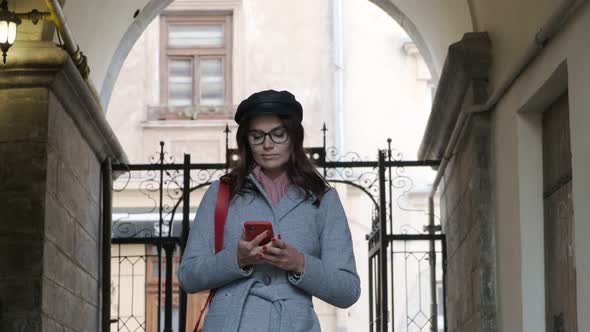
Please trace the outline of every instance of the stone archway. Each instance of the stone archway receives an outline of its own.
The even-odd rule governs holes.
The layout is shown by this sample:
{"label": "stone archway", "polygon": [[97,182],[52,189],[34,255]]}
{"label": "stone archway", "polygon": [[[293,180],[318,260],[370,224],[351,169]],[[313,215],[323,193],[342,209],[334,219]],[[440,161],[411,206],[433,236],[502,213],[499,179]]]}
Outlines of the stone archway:
{"label": "stone archway", "polygon": [[[100,100],[102,105],[106,112],[111,96],[113,90],[123,64],[133,46],[147,27],[173,0],[150,0],[148,4],[142,9],[138,16],[130,26],[122,37],[114,53],[110,62],[100,90]],[[432,80],[433,86],[437,86],[439,75],[432,53],[425,40],[418,28],[411,19],[394,4],[388,0],[369,0],[374,4],[385,12],[395,20],[406,32],[416,45],[426,64],[432,76]]]}

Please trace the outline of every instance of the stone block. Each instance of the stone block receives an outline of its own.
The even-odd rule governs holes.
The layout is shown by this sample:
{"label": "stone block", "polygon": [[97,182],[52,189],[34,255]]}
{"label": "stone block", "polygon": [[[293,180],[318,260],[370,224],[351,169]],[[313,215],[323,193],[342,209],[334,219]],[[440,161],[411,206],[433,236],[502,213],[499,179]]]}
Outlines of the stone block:
{"label": "stone block", "polygon": [[[0,316],[0,331],[21,332],[41,332],[41,313],[37,310],[32,310],[26,312],[12,313],[4,314]],[[0,307],[0,312],[4,310]]]}
{"label": "stone block", "polygon": [[47,138],[48,122],[48,90],[45,88],[24,88],[22,89],[4,89],[0,90],[0,142],[30,141],[41,142],[46,142]]}
{"label": "stone block", "polygon": [[58,249],[56,245],[51,241],[45,241],[44,252],[44,273],[45,277],[50,279],[67,290],[74,292],[76,287],[75,282],[75,276],[74,272],[76,268],[71,259]]}
{"label": "stone block", "polygon": [[482,305],[479,315],[480,319],[479,323],[481,327],[478,331],[487,332],[495,332],[498,330],[497,327],[496,316],[497,308],[493,305]]}
{"label": "stone block", "polygon": [[100,257],[99,245],[83,228],[76,224],[75,243],[75,261],[87,272],[94,278],[98,280],[99,278],[98,273],[99,269]]}
{"label": "stone block", "polygon": [[473,190],[469,187],[464,193],[460,202],[461,210],[459,233],[460,238],[464,240],[467,236],[470,231],[471,231],[473,222],[474,214],[474,210],[472,202],[470,198],[472,196]]}
{"label": "stone block", "polygon": [[471,277],[472,283],[471,282],[472,287],[471,294],[472,292],[474,310],[475,312],[479,312],[481,307],[481,271],[478,266],[477,266],[472,269]]}
{"label": "stone block", "polygon": [[42,332],[64,332],[64,328],[62,324],[46,316],[43,316],[42,321]]}
{"label": "stone block", "polygon": [[477,332],[481,331],[481,322],[479,314],[474,314],[476,315],[471,316],[463,325],[462,331],[471,332]]}
{"label": "stone block", "polygon": [[97,329],[87,330],[85,328],[85,321],[87,318],[85,311],[85,302],[80,298],[73,294],[69,293],[67,295],[67,303],[65,303],[66,308],[66,314],[65,321],[67,325],[75,331],[80,331],[78,332],[87,331],[92,331]]}
{"label": "stone block", "polygon": [[457,219],[459,217],[457,214],[457,210],[455,210],[453,214],[451,214],[447,221],[447,253],[449,257],[452,257],[456,249],[459,245],[459,238],[457,234],[457,229],[459,226]]}
{"label": "stone block", "polygon": [[472,269],[479,268],[480,264],[480,258],[481,254],[480,247],[481,236],[479,224],[477,222],[472,228],[468,240],[469,252],[471,253],[470,260],[469,264]]}
{"label": "stone block", "polygon": [[459,301],[460,300],[456,299],[454,300],[449,302],[450,304],[449,308],[452,308],[452,310],[448,310],[447,318],[447,322],[449,325],[448,330],[451,331],[457,331],[460,324],[459,317],[456,310],[453,308],[458,308]]}
{"label": "stone block", "polygon": [[40,196],[44,194],[46,182],[46,169],[47,165],[46,144],[37,142],[13,142],[9,143],[3,142],[0,145],[0,188],[4,191],[30,192]]}
{"label": "stone block", "polygon": [[93,152],[75,124],[71,118],[54,97],[51,102],[57,104],[51,108],[50,116],[49,141],[49,147],[55,150],[61,161],[69,170],[89,192],[93,189],[87,183],[87,177],[91,174],[90,169],[90,160],[96,161],[97,160]]}
{"label": "stone block", "polygon": [[0,235],[7,235],[18,236],[15,234],[23,234],[23,236],[32,236],[36,235],[40,239],[44,229],[43,222],[43,209],[44,205],[40,198],[36,193],[26,192],[12,192],[0,192]]}
{"label": "stone block", "polygon": [[[0,237],[0,267],[0,281],[5,280],[11,285],[15,282],[21,282],[25,285],[30,286],[29,281],[35,278],[40,278],[42,271],[42,240],[41,236],[34,236],[18,234],[4,235]],[[0,297],[4,295],[9,295],[0,291]],[[0,287],[4,287],[1,283]],[[13,294],[18,296],[18,293]]]}
{"label": "stone block", "polygon": [[75,269],[70,272],[75,276],[75,294],[89,303],[98,306],[98,290],[100,286],[100,281],[94,278],[88,273],[81,269]]}
{"label": "stone block", "polygon": [[52,147],[48,145],[47,152],[47,157],[46,180],[46,193],[54,197],[57,195],[57,178],[58,170],[59,156],[56,150]]}
{"label": "stone block", "polygon": [[45,230],[45,236],[50,240],[68,256],[73,258],[74,248],[74,224],[72,219],[64,208],[58,204],[54,197],[49,194],[46,199]]}
{"label": "stone block", "polygon": [[[439,215],[441,222],[442,227],[443,225],[443,232],[446,233],[446,223],[448,219],[448,196],[446,195],[441,195],[440,197],[439,210]],[[435,213],[436,215],[436,210]]]}
{"label": "stone block", "polygon": [[5,279],[0,282],[0,309],[4,315],[12,313],[19,313],[33,311],[37,309],[41,301],[40,277],[27,277],[21,274],[11,279]]}
{"label": "stone block", "polygon": [[57,197],[58,201],[80,225],[82,225],[93,239],[97,239],[99,236],[100,214],[99,208],[96,204],[90,197],[88,193],[71,171],[62,163],[60,163],[58,177],[58,193]]}
{"label": "stone block", "polygon": [[84,303],[84,301],[68,290],[55,283],[49,279],[44,279],[43,290],[43,312],[49,317],[58,322],[62,323],[64,328],[69,328],[75,331],[93,331],[84,329],[84,318],[82,314]]}
{"label": "stone block", "polygon": [[101,172],[101,163],[89,148],[89,153],[91,153],[88,158],[88,173],[83,177],[84,183],[92,198],[98,207],[102,201],[101,194],[102,179]]}
{"label": "stone block", "polygon": [[66,314],[66,299],[65,290],[51,279],[43,278],[42,303],[41,307],[44,314],[53,319],[60,322],[65,323],[64,318]]}
{"label": "stone block", "polygon": [[98,329],[98,325],[99,313],[100,311],[98,306],[92,305],[88,303],[84,302],[83,307],[83,317],[84,317],[82,329],[81,331],[95,331]]}

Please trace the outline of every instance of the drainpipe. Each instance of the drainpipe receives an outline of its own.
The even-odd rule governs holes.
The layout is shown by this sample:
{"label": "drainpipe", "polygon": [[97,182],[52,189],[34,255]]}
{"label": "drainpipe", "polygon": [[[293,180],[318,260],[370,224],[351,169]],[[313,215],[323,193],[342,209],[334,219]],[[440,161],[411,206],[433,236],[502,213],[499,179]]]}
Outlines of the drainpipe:
{"label": "drainpipe", "polygon": [[[434,239],[430,239],[429,244],[429,256],[430,280],[431,312],[431,332],[438,332],[438,308],[437,289],[436,266],[437,262],[436,251],[436,242]],[[434,199],[430,196],[428,200],[429,225],[434,223]],[[435,230],[432,226],[428,228],[428,232],[431,236],[435,236]]]}
{"label": "drainpipe", "polygon": [[98,104],[100,105],[100,99],[97,91],[93,84],[89,79],[89,74],[90,70],[88,66],[86,56],[82,53],[74,40],[72,32],[68,25],[64,14],[58,0],[45,0],[46,4],[51,14],[50,18],[55,24],[59,34],[63,39],[63,46],[67,53],[68,53],[84,79]]}
{"label": "drainpipe", "polygon": [[336,136],[335,138],[337,151],[344,154],[345,138],[344,133],[345,121],[343,95],[344,74],[343,69],[344,65],[343,54],[343,23],[342,0],[332,0],[332,15],[333,19],[332,30],[332,40],[333,58],[334,74],[333,78],[334,88],[334,104],[336,127]]}

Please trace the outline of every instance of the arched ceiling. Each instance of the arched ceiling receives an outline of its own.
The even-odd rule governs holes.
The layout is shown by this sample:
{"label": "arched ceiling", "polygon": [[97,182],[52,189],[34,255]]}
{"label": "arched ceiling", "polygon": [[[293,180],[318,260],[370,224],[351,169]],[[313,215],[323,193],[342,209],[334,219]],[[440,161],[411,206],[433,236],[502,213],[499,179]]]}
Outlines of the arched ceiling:
{"label": "arched ceiling", "polygon": [[437,81],[442,69],[449,45],[460,40],[464,33],[473,31],[468,3],[464,0],[426,1],[404,0],[370,0],[396,20],[414,41],[429,67],[434,80]]}

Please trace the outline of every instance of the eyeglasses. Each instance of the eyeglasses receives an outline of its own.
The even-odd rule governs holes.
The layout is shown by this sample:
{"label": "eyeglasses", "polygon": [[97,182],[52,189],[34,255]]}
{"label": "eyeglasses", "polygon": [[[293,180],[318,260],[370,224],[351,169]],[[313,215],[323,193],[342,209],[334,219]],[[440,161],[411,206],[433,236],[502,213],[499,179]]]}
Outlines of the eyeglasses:
{"label": "eyeglasses", "polygon": [[268,135],[273,143],[278,144],[285,143],[288,139],[288,135],[284,127],[280,127],[273,129],[269,132],[265,132],[260,130],[252,130],[248,132],[248,140],[251,145],[258,145],[263,144],[267,135]]}

